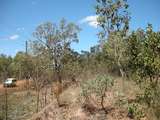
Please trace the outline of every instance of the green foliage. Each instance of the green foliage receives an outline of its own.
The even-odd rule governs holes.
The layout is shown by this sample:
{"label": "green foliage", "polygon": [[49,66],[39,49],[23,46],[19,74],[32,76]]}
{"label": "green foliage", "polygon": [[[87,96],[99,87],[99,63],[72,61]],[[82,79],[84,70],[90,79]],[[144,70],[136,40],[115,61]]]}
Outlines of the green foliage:
{"label": "green foliage", "polygon": [[113,81],[111,77],[110,76],[100,75],[95,78],[97,79],[85,81],[82,85],[82,95],[85,96],[89,95],[93,93],[96,93],[97,96],[100,96],[106,92],[106,90],[112,86],[113,86]]}
{"label": "green foliage", "polygon": [[127,57],[125,55],[126,47],[126,43],[125,38],[129,28],[129,24],[130,18],[128,11],[128,6],[129,6],[126,0],[97,0],[96,11],[97,16],[98,14],[97,22],[98,20],[98,24],[101,28],[102,29],[100,33],[99,31],[99,38],[104,51],[104,54],[108,54],[107,55],[110,60],[109,62],[111,63],[110,65],[115,67],[117,69],[118,67],[120,75],[124,78],[125,74],[124,70],[127,64],[126,62]]}
{"label": "green foliage", "polygon": [[134,79],[135,77],[136,81],[140,86],[143,92],[139,97],[143,104],[144,102],[148,107],[149,108],[153,109],[153,111],[155,115],[157,118],[158,119],[160,118],[159,114],[159,110],[157,109],[160,106],[158,101],[160,100],[159,94],[160,89],[159,85],[160,67],[160,32],[154,32],[151,24],[148,24],[146,31],[142,30],[139,29],[138,31],[134,32],[129,36],[128,41],[128,48],[127,53],[129,57],[129,66],[132,72],[133,75],[134,73]]}
{"label": "green foliage", "polygon": [[81,94],[84,98],[85,96],[85,99],[89,100],[92,95],[95,95],[101,99],[102,108],[104,108],[103,104],[104,96],[105,98],[105,93],[109,88],[113,86],[113,79],[109,76],[104,75],[100,75],[98,76],[93,80],[89,80],[84,82],[81,86],[82,90]]}
{"label": "green foliage", "polygon": [[[12,58],[4,55],[0,55],[0,79],[3,80],[7,78],[9,75],[10,77],[13,71],[12,70],[11,63],[12,65]],[[2,82],[1,80],[0,82]]]}
{"label": "green foliage", "polygon": [[128,11],[128,5],[126,1],[127,0],[97,0],[97,4],[95,8],[96,9],[96,13],[98,16],[98,24],[103,30],[99,34],[100,39],[106,38],[107,37],[107,33],[110,34],[112,32],[119,31],[123,31],[124,35],[129,28],[129,21],[130,19]]}
{"label": "green foliage", "polygon": [[113,33],[110,33],[110,34],[107,41],[106,42],[103,49],[104,53],[107,55],[110,61],[109,61],[111,64],[111,66],[116,66],[116,67],[119,71],[119,72],[123,78],[124,76],[124,72],[126,67],[128,63],[128,58],[126,54],[126,50],[127,46],[126,41],[123,36],[122,33],[123,32],[117,32]]}
{"label": "green foliage", "polygon": [[33,40],[31,44],[32,52],[36,55],[43,54],[48,54],[48,57],[50,61],[50,65],[48,66],[52,66],[53,70],[55,70],[57,74],[58,81],[61,82],[61,73],[63,65],[63,63],[62,61],[65,55],[66,54],[67,54],[70,49],[70,46],[72,42],[78,42],[78,33],[80,30],[80,28],[76,25],[73,23],[66,23],[68,22],[64,19],[62,19],[59,24],[60,25],[56,25],[50,22],[47,22],[42,24],[38,26],[33,34],[34,39]]}
{"label": "green foliage", "polygon": [[14,58],[12,64],[12,68],[14,73],[13,74],[14,76],[20,79],[28,79],[30,77],[31,73],[31,72],[33,69],[33,64],[31,60],[32,60],[31,56],[27,55],[25,54],[27,53],[22,52],[18,52]]}
{"label": "green foliage", "polygon": [[73,80],[74,81],[80,74],[82,69],[80,65],[79,58],[79,54],[76,52],[72,50],[69,50],[67,54],[65,54],[62,60],[63,66],[63,73],[66,80],[68,78]]}
{"label": "green foliage", "polygon": [[141,107],[137,105],[139,104],[133,103],[135,104],[130,104],[128,107],[128,117],[129,117],[133,119],[134,118],[136,120],[142,120],[140,119],[144,117],[144,114],[142,110],[143,109],[138,109]]}
{"label": "green foliage", "polygon": [[141,94],[137,95],[137,99],[139,103],[140,102],[142,104],[146,104],[149,109],[151,109],[153,115],[156,116],[157,120],[158,119],[160,118],[160,102],[159,104],[160,98],[160,88],[159,84],[158,87],[154,88],[153,89],[150,85],[146,85],[144,89],[144,90],[143,94]]}
{"label": "green foliage", "polygon": [[160,37],[160,33],[158,32],[154,32],[151,25],[148,25],[146,32],[141,30],[142,31],[137,31],[136,33],[132,33],[129,38],[128,43],[128,55],[130,59],[129,60],[129,65],[132,69],[132,73],[133,71],[136,72],[141,78],[145,78],[147,81],[149,77],[150,83],[156,85],[158,80],[158,78],[160,74]]}

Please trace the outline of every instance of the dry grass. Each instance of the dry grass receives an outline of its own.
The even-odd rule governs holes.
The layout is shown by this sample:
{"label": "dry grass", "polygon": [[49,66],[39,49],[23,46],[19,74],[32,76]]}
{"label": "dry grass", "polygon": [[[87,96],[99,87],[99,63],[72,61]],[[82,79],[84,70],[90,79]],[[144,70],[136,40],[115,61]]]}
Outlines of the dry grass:
{"label": "dry grass", "polygon": [[[129,80],[127,84],[126,82],[126,86],[129,87],[124,89],[126,89],[122,96],[119,96],[119,94],[117,94],[117,91],[122,91],[121,82],[122,82],[120,78],[116,78],[115,84],[113,88],[114,89],[112,89],[106,93],[105,103],[106,111],[107,109],[107,114],[98,106],[98,102],[96,98],[94,101],[97,101],[97,105],[91,106],[91,110],[89,107],[90,106],[84,107],[80,100],[80,87],[78,87],[74,85],[71,86],[67,89],[61,94],[61,103],[64,105],[60,108],[56,107],[56,103],[54,103],[46,107],[45,110],[42,111],[38,114],[33,117],[32,120],[37,120],[35,119],[39,117],[43,120],[49,119],[47,120],[102,120],[108,120],[106,119],[113,120],[131,120],[127,116],[128,111],[124,103],[124,106],[119,106],[115,103],[119,100],[119,97],[123,97],[121,98],[128,100],[128,98],[135,97],[135,92],[138,91],[138,88],[133,87],[134,85],[130,83],[130,81]],[[48,113],[47,116],[43,113]],[[133,91],[130,89],[133,88]],[[94,110],[93,108],[94,106]]]}
{"label": "dry grass", "polygon": [[[34,94],[30,94],[29,97],[26,92],[27,91],[20,91],[22,92],[17,92],[8,94],[8,119],[11,120],[20,120],[25,119],[31,116],[35,111],[35,100],[36,98]],[[1,112],[1,116],[4,116],[5,112],[4,106],[5,108],[5,102],[3,101],[5,101],[4,97],[5,99],[4,95],[1,95],[0,100]]]}
{"label": "dry grass", "polygon": [[[129,101],[131,102],[135,100],[136,96],[136,94],[140,92],[139,88],[131,81],[126,81],[123,83],[121,78],[115,78],[115,83],[112,89],[106,92],[105,102],[105,106],[107,111],[107,115],[100,107],[98,101],[98,99],[95,99],[93,103],[95,102],[98,104],[92,104],[90,108],[84,107],[82,102],[81,99],[80,93],[81,89],[79,85],[74,84],[70,84],[67,88],[65,88],[63,92],[60,96],[61,107],[59,108],[55,99],[53,98],[52,102],[48,105],[42,110],[37,114],[33,114],[35,113],[36,104],[35,106],[36,97],[35,92],[32,92],[31,96],[27,97],[26,92],[26,91],[17,92],[13,93],[9,96],[9,101],[11,101],[10,105],[11,105],[10,113],[11,113],[9,117],[13,119],[10,120],[26,120],[24,119],[33,120],[129,120],[131,119],[127,117],[128,109],[127,111],[127,106]],[[48,94],[50,94],[49,91]],[[78,80],[81,81],[83,80]]]}

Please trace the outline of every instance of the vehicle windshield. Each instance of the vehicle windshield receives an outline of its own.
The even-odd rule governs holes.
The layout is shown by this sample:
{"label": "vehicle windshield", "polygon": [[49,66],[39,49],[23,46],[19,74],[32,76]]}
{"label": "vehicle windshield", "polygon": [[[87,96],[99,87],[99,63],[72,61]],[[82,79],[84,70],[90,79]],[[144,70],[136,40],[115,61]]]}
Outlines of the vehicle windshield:
{"label": "vehicle windshield", "polygon": [[8,80],[8,79],[4,82],[9,83],[13,82],[11,81],[13,80]]}
{"label": "vehicle windshield", "polygon": [[9,83],[17,81],[14,79],[9,78],[4,81],[8,83],[9,81]]}

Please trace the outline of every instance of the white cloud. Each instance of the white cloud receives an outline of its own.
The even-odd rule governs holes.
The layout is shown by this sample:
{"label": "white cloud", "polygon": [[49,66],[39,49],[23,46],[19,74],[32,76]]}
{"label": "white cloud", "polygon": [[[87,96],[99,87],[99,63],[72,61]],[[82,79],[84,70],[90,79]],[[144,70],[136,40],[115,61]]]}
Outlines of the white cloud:
{"label": "white cloud", "polygon": [[17,34],[13,35],[8,37],[10,38],[7,39],[14,40],[15,40],[19,38],[19,35]]}
{"label": "white cloud", "polygon": [[0,40],[15,40],[19,38],[20,36],[17,34],[15,34],[10,36],[4,37],[0,37]]}
{"label": "white cloud", "polygon": [[80,21],[81,24],[87,23],[89,26],[96,28],[98,27],[97,17],[99,16],[95,15],[92,15],[94,16],[88,16],[84,18],[81,20]]}
{"label": "white cloud", "polygon": [[24,31],[24,27],[19,27],[15,30],[20,31]]}

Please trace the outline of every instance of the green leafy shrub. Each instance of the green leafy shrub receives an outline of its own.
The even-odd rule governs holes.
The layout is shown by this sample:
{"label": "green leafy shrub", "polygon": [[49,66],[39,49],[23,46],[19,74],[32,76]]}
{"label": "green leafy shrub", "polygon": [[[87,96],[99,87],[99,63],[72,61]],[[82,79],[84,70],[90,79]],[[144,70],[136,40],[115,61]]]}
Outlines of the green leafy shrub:
{"label": "green leafy shrub", "polygon": [[149,109],[150,107],[151,113],[152,111],[151,115],[152,113],[157,119],[158,120],[160,119],[160,101],[159,103],[160,99],[160,86],[158,86],[155,88],[153,88],[149,85],[145,87],[144,90],[143,94],[138,95],[137,98],[138,102],[143,103],[145,103],[146,104]]}
{"label": "green leafy shrub", "polygon": [[149,108],[146,109],[152,109],[153,115],[152,117],[156,117],[157,119],[158,120],[160,119],[159,109],[160,103],[160,88],[159,84],[160,70],[160,32],[154,32],[151,24],[148,24],[146,30],[144,30],[140,29],[130,35],[128,39],[128,48],[127,53],[129,57],[129,66],[132,72],[135,76],[136,83],[140,86],[142,94],[139,96],[141,99],[141,103],[142,103]]}
{"label": "green leafy shrub", "polygon": [[128,106],[128,117],[130,117],[132,119],[139,120],[144,117],[144,114],[142,109],[139,108],[141,108],[138,104],[134,103],[129,105]]}
{"label": "green leafy shrub", "polygon": [[100,98],[100,101],[102,109],[105,109],[104,104],[104,99],[106,91],[113,86],[114,82],[112,78],[109,76],[104,75],[100,75],[95,78],[96,79],[86,81],[83,83],[82,83],[81,87],[82,89],[81,94],[86,100],[90,100],[92,95],[94,95],[99,98]]}

